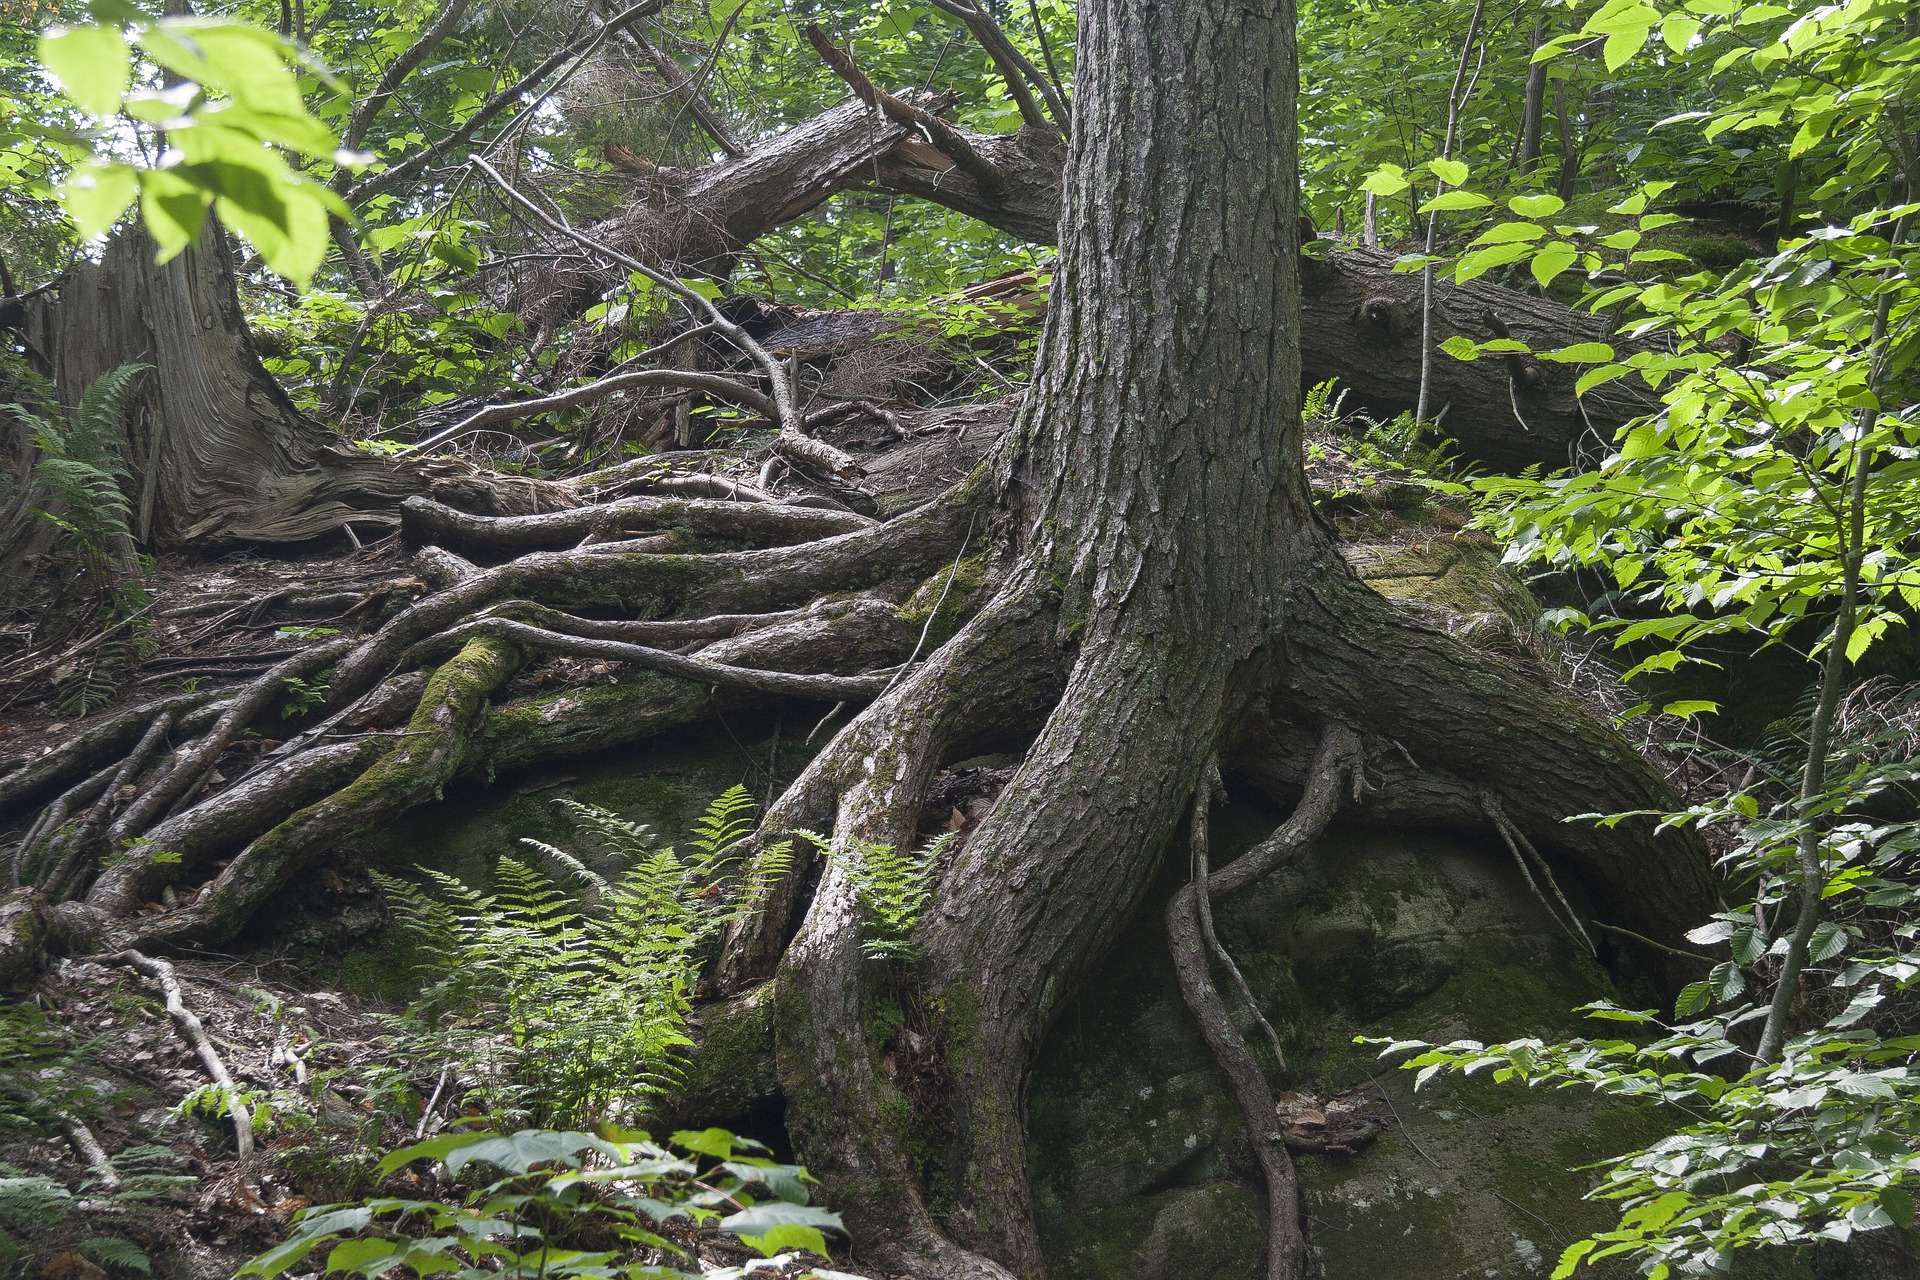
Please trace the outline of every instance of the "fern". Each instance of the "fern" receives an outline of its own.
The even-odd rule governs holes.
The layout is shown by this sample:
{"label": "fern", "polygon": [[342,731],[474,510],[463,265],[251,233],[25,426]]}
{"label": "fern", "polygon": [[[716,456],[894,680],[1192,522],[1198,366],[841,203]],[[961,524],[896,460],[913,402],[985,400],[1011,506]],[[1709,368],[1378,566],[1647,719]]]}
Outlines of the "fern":
{"label": "fern", "polygon": [[933,869],[954,833],[943,833],[918,851],[901,853],[889,845],[850,840],[843,848],[815,832],[800,833],[842,869],[860,904],[863,920],[862,950],[869,958],[914,959],[918,954],[910,938],[933,893]]}
{"label": "fern", "polygon": [[152,1264],[147,1254],[122,1236],[96,1237],[81,1241],[75,1248],[84,1256],[105,1267],[133,1270],[145,1274],[152,1274]]}
{"label": "fern", "polygon": [[36,477],[53,501],[38,514],[77,539],[84,566],[103,579],[110,576],[120,541],[129,536],[130,505],[126,495],[133,482],[121,452],[119,423],[134,381],[149,366],[127,363],[100,376],[87,387],[76,410],[69,415],[50,410],[44,417],[16,404],[13,411],[21,419],[42,455],[36,467]]}
{"label": "fern", "polygon": [[508,856],[498,861],[493,891],[485,894],[448,875],[426,872],[431,889],[381,877],[396,921],[426,958],[433,981],[408,1014],[436,1054],[454,1063],[470,1098],[500,1119],[540,1125],[626,1121],[676,1081],[680,1054],[690,1043],[685,1026],[699,961],[727,924],[761,902],[773,881],[791,865],[786,843],[762,851],[745,869],[729,878],[734,850],[752,829],[752,800],[737,786],[711,804],[694,825],[691,858],[660,846],[651,829],[594,806],[564,802],[598,848],[595,861],[624,869],[605,875],[576,854],[533,839],[522,841],[586,890],[579,899],[536,865]]}

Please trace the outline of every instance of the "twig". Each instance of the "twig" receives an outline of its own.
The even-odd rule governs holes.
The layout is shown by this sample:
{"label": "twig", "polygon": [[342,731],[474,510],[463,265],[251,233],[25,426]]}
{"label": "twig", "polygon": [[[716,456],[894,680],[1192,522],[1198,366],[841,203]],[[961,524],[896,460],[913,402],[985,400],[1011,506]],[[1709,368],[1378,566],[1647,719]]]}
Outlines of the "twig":
{"label": "twig", "polygon": [[1594,920],[1592,925],[1599,930],[1623,936],[1666,953],[1710,965],[1718,963],[1713,957],[1687,951],[1664,944],[1628,929]]}
{"label": "twig", "polygon": [[204,1069],[221,1091],[235,1130],[238,1155],[243,1165],[252,1159],[254,1138],[251,1117],[228,1070],[209,1039],[202,1023],[186,1004],[174,967],[168,962],[152,958],[136,950],[128,949],[113,955],[112,962],[132,967],[155,982],[162,992],[165,1008],[180,1035],[196,1053]]}

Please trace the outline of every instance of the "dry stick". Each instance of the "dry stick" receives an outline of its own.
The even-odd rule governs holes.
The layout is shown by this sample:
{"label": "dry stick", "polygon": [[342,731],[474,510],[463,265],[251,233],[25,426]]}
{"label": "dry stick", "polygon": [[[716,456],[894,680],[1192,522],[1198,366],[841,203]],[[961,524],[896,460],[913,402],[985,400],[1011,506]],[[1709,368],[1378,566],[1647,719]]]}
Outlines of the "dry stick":
{"label": "dry stick", "polygon": [[258,713],[283,692],[286,679],[303,677],[346,653],[354,645],[351,637],[341,637],[299,652],[255,678],[228,702],[224,712],[201,741],[182,751],[171,765],[115,822],[107,834],[108,847],[114,847],[137,836],[172,804],[198,786],[216,759]]}
{"label": "dry stick", "polygon": [[478,635],[495,635],[537,651],[598,658],[633,664],[713,686],[736,688],[773,695],[828,700],[871,699],[886,689],[890,679],[884,674],[858,676],[810,675],[746,668],[633,644],[558,633],[505,618],[485,617],[454,627],[420,643],[408,657],[408,663],[429,661],[430,656],[457,646]]}
{"label": "dry stick", "polygon": [[240,1098],[238,1089],[198,1018],[185,1003],[175,970],[170,963],[149,957],[137,950],[129,949],[113,955],[112,962],[132,967],[155,982],[162,992],[166,1010],[180,1035],[197,1054],[206,1072],[221,1091],[234,1125],[239,1158],[243,1165],[251,1159],[253,1148],[253,1129],[249,1111]]}
{"label": "dry stick", "polygon": [[780,432],[775,448],[797,462],[839,474],[853,470],[852,459],[841,451],[805,435],[793,388],[786,371],[757,340],[721,312],[713,301],[676,278],[600,242],[552,216],[514,187],[482,157],[474,154],[469,160],[511,199],[548,228],[644,277],[676,296],[692,313],[704,316],[707,323],[746,355],[769,380],[771,397]]}
{"label": "dry stick", "polygon": [[56,870],[43,879],[42,886],[53,901],[62,901],[67,891],[67,882],[82,870],[82,859],[91,856],[112,815],[115,794],[144,770],[160,748],[174,720],[174,712],[169,709],[158,715],[144,736],[122,763],[105,788],[101,797],[70,842],[65,856]]}
{"label": "dry stick", "polygon": [[[1199,905],[1203,897],[1217,892],[1223,898],[1243,888],[1288,860],[1323,831],[1339,807],[1343,786],[1357,770],[1361,742],[1352,731],[1336,723],[1324,731],[1308,773],[1305,790],[1293,814],[1268,839],[1202,883],[1184,885],[1169,902],[1166,914],[1169,944],[1182,993],[1214,1055],[1230,1079],[1267,1185],[1269,1224],[1266,1273],[1269,1280],[1297,1280],[1305,1256],[1296,1175],[1283,1141],[1272,1130],[1276,1110],[1272,1092],[1255,1059],[1234,1027],[1229,1012],[1209,976]],[[1207,837],[1206,820],[1201,816],[1193,828],[1196,849]]]}
{"label": "dry stick", "polygon": [[[1497,799],[1489,791],[1480,793],[1480,806],[1501,836],[1521,870],[1529,888],[1540,900],[1551,918],[1570,936],[1583,943],[1591,954],[1597,950],[1551,872],[1544,859],[1505,814]],[[1530,854],[1565,912],[1564,918],[1536,881],[1523,850]]]}
{"label": "dry stick", "polygon": [[[1484,17],[1486,0],[1476,0],[1448,100],[1448,118],[1441,159],[1451,159],[1451,151],[1457,136],[1460,115],[1465,105],[1462,88],[1466,78],[1467,62]],[[1422,267],[1421,366],[1415,414],[1416,423],[1425,423],[1429,395],[1432,354],[1431,335],[1434,283],[1433,264],[1429,260]],[[1435,250],[1439,210],[1434,210],[1429,217],[1424,253],[1430,259]],[[1442,178],[1438,185],[1443,191],[1446,184]]]}

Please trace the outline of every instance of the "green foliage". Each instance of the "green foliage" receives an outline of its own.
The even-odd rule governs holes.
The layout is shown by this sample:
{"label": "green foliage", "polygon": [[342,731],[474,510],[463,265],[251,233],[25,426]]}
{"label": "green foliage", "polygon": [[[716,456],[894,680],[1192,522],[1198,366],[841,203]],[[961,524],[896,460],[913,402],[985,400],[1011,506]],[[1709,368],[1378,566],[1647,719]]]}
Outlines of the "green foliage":
{"label": "green foliage", "polygon": [[942,833],[918,851],[900,852],[888,845],[862,841],[838,842],[812,832],[800,832],[838,868],[854,892],[862,912],[862,950],[869,958],[911,960],[918,955],[911,936],[933,894],[935,867],[953,832]]}
{"label": "green foliage", "polygon": [[742,865],[738,850],[752,828],[752,801],[741,786],[716,799],[695,824],[687,855],[660,846],[650,830],[597,807],[565,802],[580,825],[600,845],[593,861],[539,841],[525,841],[578,887],[577,897],[536,867],[514,858],[500,859],[493,891],[485,894],[448,875],[429,872],[433,892],[383,876],[380,881],[406,934],[424,956],[432,983],[409,1013],[410,1055],[443,1059],[467,1092],[469,1105],[507,1122],[578,1124],[630,1121],[677,1076],[676,1056],[691,1044],[684,1027],[696,971],[703,954],[729,922],[754,909],[790,862],[787,844],[772,845]]}
{"label": "green foliage", "polygon": [[[59,187],[60,201],[84,239],[107,233],[135,199],[165,261],[197,239],[209,208],[257,248],[270,269],[303,286],[319,267],[327,248],[329,215],[352,216],[337,194],[288,162],[285,153],[323,164],[354,164],[357,158],[339,152],[335,133],[307,109],[300,81],[301,72],[328,79],[325,72],[285,38],[245,22],[176,17],[150,19],[125,2],[96,0],[96,22],[48,28],[39,38],[39,60],[90,124],[60,136],[75,166]],[[115,154],[131,121],[165,128],[168,149],[157,164],[136,163]],[[135,76],[135,50],[143,61],[163,70],[166,87],[144,87]]]}
{"label": "green foliage", "polygon": [[69,415],[54,407],[50,389],[43,389],[44,412],[36,412],[19,402],[10,406],[41,454],[34,476],[52,501],[37,514],[72,537],[88,572],[102,580],[110,577],[129,537],[130,504],[126,492],[132,479],[121,451],[120,422],[135,381],[149,366],[128,363],[102,375],[87,386],[76,409]]}
{"label": "green foliage", "polygon": [[[826,1255],[826,1233],[844,1234],[838,1215],[808,1204],[806,1170],[766,1159],[762,1145],[717,1129],[677,1133],[664,1145],[641,1134],[525,1130],[501,1134],[472,1131],[446,1135],[393,1152],[380,1164],[383,1175],[424,1160],[443,1168],[443,1199],[374,1198],[356,1206],[326,1205],[303,1211],[289,1240],[249,1261],[238,1274],[274,1280],[326,1247],[325,1273],[375,1277],[405,1269],[417,1275],[625,1278],[631,1280],[743,1280],[758,1267],[707,1267],[659,1231],[666,1224],[715,1225],[781,1265],[796,1260],[793,1249]],[[842,1273],[814,1268],[798,1274],[820,1280],[860,1280]],[[479,1167],[490,1166],[501,1175],[488,1180]]]}

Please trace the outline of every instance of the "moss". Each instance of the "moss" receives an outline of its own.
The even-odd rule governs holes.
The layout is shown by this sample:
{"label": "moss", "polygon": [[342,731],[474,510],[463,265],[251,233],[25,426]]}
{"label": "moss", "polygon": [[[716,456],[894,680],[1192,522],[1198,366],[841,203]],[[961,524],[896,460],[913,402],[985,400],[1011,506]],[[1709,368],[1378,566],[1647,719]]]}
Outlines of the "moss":
{"label": "moss", "polygon": [[935,647],[951,638],[972,614],[975,601],[986,579],[987,565],[984,555],[967,557],[929,577],[897,611],[903,621],[927,627],[927,644]]}

